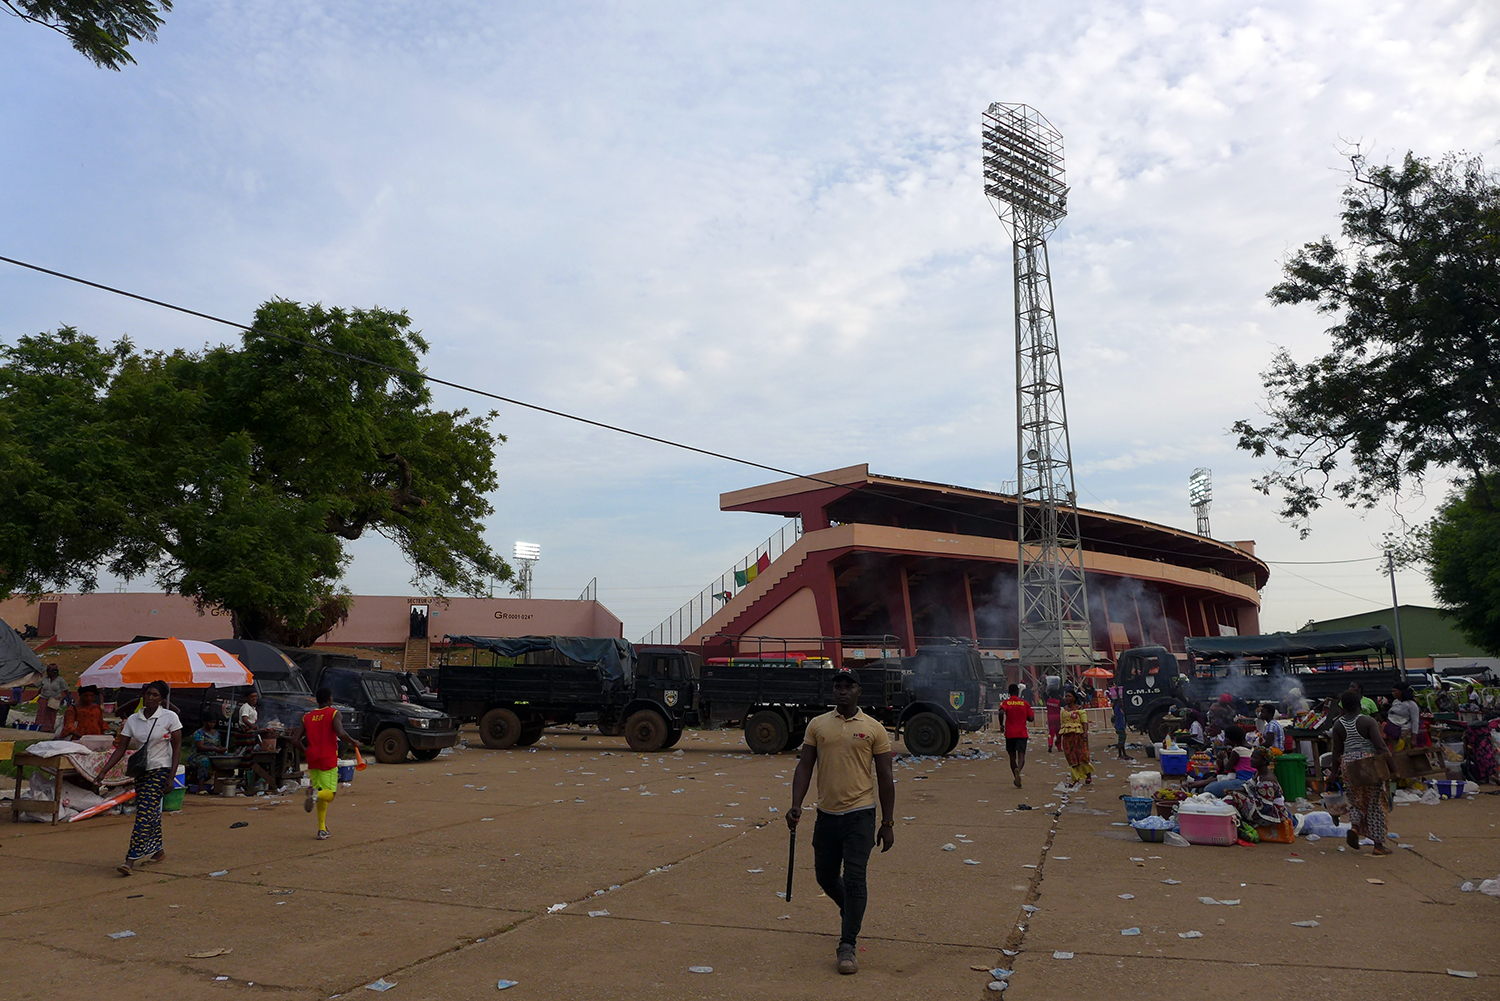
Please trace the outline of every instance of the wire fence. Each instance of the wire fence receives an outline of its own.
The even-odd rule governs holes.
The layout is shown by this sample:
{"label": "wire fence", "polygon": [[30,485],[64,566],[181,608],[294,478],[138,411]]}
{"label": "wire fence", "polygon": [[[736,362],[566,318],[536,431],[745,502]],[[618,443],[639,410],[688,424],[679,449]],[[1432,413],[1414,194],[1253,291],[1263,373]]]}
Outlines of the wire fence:
{"label": "wire fence", "polygon": [[593,577],[580,594],[577,600],[582,601],[597,601],[598,591],[598,582],[597,577]]}
{"label": "wire fence", "polygon": [[802,535],[801,518],[794,518],[675,612],[639,641],[644,644],[674,645],[680,643],[707,621],[744,585],[736,585],[735,572],[746,573],[764,554],[774,564]]}

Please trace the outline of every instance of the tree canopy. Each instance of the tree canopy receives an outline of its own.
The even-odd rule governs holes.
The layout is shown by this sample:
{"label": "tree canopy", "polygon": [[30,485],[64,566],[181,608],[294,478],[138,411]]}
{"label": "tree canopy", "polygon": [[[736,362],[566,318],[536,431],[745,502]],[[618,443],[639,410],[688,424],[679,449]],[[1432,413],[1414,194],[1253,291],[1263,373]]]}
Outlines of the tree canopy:
{"label": "tree canopy", "polygon": [[1307,364],[1299,363],[1283,348],[1262,378],[1269,395],[1266,424],[1240,420],[1232,426],[1240,447],[1277,463],[1256,485],[1265,493],[1281,495],[1281,514],[1307,531],[1309,517],[1331,496],[1352,506],[1368,508],[1408,487],[1419,487],[1431,471],[1455,472],[1474,488],[1473,503],[1494,507],[1484,475],[1500,467],[1500,180],[1477,158],[1449,156],[1436,163],[1408,154],[1400,165],[1369,166],[1360,156],[1353,157],[1353,180],[1342,194],[1342,240],[1326,237],[1303,246],[1285,263],[1285,278],[1267,294],[1277,304],[1309,303],[1335,320],[1327,330],[1333,349]]}
{"label": "tree canopy", "polygon": [[1500,490],[1500,475],[1490,474],[1482,488],[1475,482],[1451,496],[1434,519],[1419,533],[1420,545],[1436,595],[1465,636],[1480,647],[1500,656],[1500,512],[1488,503],[1477,502],[1480,495],[1493,499]]}
{"label": "tree canopy", "polygon": [[159,14],[171,11],[173,0],[0,0],[0,4],[11,14],[29,22],[51,28],[67,37],[73,48],[100,67],[118,71],[126,64],[132,64],[136,61],[127,49],[132,42],[142,40],[154,43],[163,20]]}
{"label": "tree canopy", "polygon": [[[403,312],[331,309],[278,300],[262,305],[241,344],[190,352],[137,352],[125,340],[107,350],[69,329],[22,340],[5,352],[0,385],[0,428],[23,431],[15,444],[0,447],[0,482],[36,493],[21,522],[0,539],[0,590],[32,590],[74,581],[91,588],[99,564],[126,578],[149,575],[163,588],[230,611],[237,635],[305,645],[346,616],[349,597],[338,588],[349,558],[345,544],[373,531],[395,542],[413,567],[412,586],[433,592],[485,593],[492,579],[509,580],[512,571],[482,539],[482,519],[493,511],[485,496],[497,486],[493,454],[504,437],[488,430],[489,416],[433,409],[428,384],[416,373],[427,346]],[[78,516],[49,526],[43,505],[50,496],[77,497]],[[57,440],[48,431],[76,417],[78,431]]]}

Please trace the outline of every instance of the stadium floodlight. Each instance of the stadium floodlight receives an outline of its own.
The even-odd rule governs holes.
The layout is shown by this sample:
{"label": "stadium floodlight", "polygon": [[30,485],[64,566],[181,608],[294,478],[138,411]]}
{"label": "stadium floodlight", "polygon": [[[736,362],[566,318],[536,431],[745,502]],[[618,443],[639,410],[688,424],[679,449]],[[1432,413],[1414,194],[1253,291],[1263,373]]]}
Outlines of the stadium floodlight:
{"label": "stadium floodlight", "polygon": [[991,103],[982,118],[984,191],[1012,239],[1017,395],[1017,489],[1018,657],[1023,673],[1044,670],[1066,675],[1069,668],[1092,664],[1093,652],[1078,514],[1046,238],[1068,213],[1062,135],[1038,111],[1022,103]]}
{"label": "stadium floodlight", "polygon": [[1208,515],[1212,501],[1211,468],[1200,467],[1192,471],[1189,481],[1189,501],[1197,519],[1196,531],[1200,536],[1211,537]]}
{"label": "stadium floodlight", "polygon": [[532,595],[533,566],[540,558],[540,544],[516,541],[513,547],[513,558],[519,566],[517,577],[517,589],[521,598],[530,599]]}

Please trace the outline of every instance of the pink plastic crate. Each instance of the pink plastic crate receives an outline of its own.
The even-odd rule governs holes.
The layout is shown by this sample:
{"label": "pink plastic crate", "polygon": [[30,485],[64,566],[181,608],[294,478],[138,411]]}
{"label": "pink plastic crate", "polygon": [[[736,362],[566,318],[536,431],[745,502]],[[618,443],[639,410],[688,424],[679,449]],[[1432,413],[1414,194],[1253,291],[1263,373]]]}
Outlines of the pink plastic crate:
{"label": "pink plastic crate", "polygon": [[1187,813],[1179,810],[1177,817],[1182,837],[1192,844],[1210,846],[1233,846],[1237,840],[1237,826],[1233,817]]}

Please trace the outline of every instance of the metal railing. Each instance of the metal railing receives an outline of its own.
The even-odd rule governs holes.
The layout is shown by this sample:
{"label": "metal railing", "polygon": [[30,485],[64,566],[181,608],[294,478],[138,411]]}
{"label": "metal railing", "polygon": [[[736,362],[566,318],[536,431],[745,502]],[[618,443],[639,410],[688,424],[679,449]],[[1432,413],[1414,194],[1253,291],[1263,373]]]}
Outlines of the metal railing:
{"label": "metal railing", "polygon": [[577,599],[579,601],[597,601],[598,589],[598,582],[597,577],[593,577],[585,587]]}
{"label": "metal railing", "polygon": [[800,518],[794,518],[744,558],[738,562],[639,641],[644,644],[674,645],[680,643],[702,625],[736,593],[735,572],[748,570],[763,555],[768,555],[772,564],[803,535]]}

